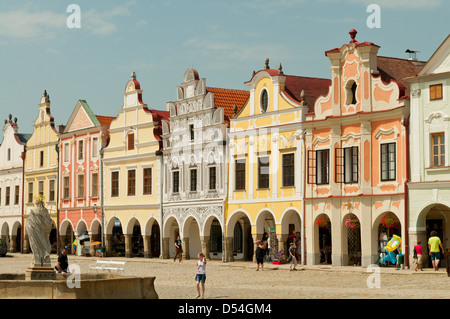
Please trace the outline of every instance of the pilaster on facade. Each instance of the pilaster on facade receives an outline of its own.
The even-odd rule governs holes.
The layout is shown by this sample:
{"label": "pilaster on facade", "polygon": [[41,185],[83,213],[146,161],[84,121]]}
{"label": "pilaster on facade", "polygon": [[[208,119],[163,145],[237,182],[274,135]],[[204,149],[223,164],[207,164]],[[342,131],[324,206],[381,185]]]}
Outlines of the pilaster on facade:
{"label": "pilaster on facade", "polygon": [[[38,195],[42,195],[44,199],[44,206],[48,208],[53,222],[52,229],[50,236],[50,241],[52,245],[52,252],[56,253],[57,247],[57,201],[58,185],[57,181],[58,173],[58,164],[59,152],[58,148],[59,134],[64,128],[64,126],[55,126],[54,119],[50,111],[51,106],[50,97],[45,90],[39,104],[38,115],[34,124],[33,132],[26,145],[26,157],[24,169],[24,226],[29,215],[34,206],[35,199]],[[30,249],[26,232],[24,232],[23,247],[23,251],[26,253],[30,252]]]}
{"label": "pilaster on facade", "polygon": [[[378,56],[379,46],[369,42],[356,42],[356,30],[350,30],[350,43],[325,52],[331,63],[332,84],[327,95],[318,98],[315,103],[313,112],[309,113],[304,124],[306,128],[307,172],[306,204],[310,219],[306,226],[310,239],[308,248],[311,264],[318,263],[320,250],[324,245],[332,247],[331,258],[333,265],[346,265],[356,260],[355,264],[368,265],[376,261],[379,256],[377,239],[382,228],[378,227],[383,216],[394,216],[400,225],[399,232],[407,238],[406,220],[405,189],[404,184],[408,177],[407,170],[407,134],[406,123],[409,113],[409,86],[404,80],[406,69],[413,75],[419,71],[423,64],[414,61]],[[357,221],[358,230],[350,230],[344,222],[350,220]],[[350,248],[346,240],[350,237],[356,240]],[[328,243],[322,242],[320,237],[328,237]],[[404,243],[403,250],[408,249],[408,244]]]}
{"label": "pilaster on facade", "polygon": [[3,139],[0,145],[0,238],[6,241],[8,252],[14,252],[21,251],[22,247],[22,231],[23,223],[22,219],[23,209],[23,170],[26,147],[26,143],[31,134],[24,134],[19,132],[19,128],[17,122],[17,118],[13,118],[10,113],[9,119],[5,120],[5,124],[3,128]]}
{"label": "pilaster on facade", "polygon": [[134,256],[159,257],[161,253],[162,218],[161,214],[162,194],[161,156],[162,144],[161,134],[163,127],[163,121],[169,117],[169,112],[152,109],[143,102],[141,85],[134,71],[125,86],[123,105],[109,127],[109,143],[103,150],[102,164],[103,172],[104,203],[103,205],[107,255],[124,255],[128,257]]}
{"label": "pilaster on facade", "polygon": [[[449,161],[450,147],[450,127],[449,123],[450,115],[450,105],[449,101],[450,87],[450,35],[441,44],[416,76],[410,76],[407,80],[411,88],[411,109],[409,121],[410,125],[409,137],[410,141],[409,150],[411,177],[408,183],[408,201],[409,213],[408,218],[409,244],[410,248],[421,241],[424,251],[424,265],[430,265],[427,243],[432,231],[436,231],[444,246],[449,247],[449,229],[450,203],[447,199],[449,195],[450,167]],[[445,266],[445,260],[440,266]]]}
{"label": "pilaster on facade", "polygon": [[174,254],[174,240],[179,235],[188,247],[184,247],[184,258],[195,257],[200,250],[206,253],[207,258],[222,259],[222,235],[225,226],[224,219],[226,201],[228,188],[227,173],[228,169],[227,160],[228,156],[227,133],[229,119],[240,110],[248,98],[249,92],[245,91],[210,87],[206,87],[206,79],[200,78],[196,69],[187,69],[184,75],[182,84],[177,87],[177,101],[167,103],[167,109],[170,113],[170,118],[163,126],[162,136],[164,147],[164,186],[163,205],[164,241],[170,243],[162,254],[167,258]]}

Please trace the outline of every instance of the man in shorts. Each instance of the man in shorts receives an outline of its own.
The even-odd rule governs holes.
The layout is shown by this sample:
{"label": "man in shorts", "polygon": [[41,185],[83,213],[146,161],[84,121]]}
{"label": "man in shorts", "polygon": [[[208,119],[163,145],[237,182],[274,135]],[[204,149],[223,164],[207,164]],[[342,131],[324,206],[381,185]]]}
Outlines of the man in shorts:
{"label": "man in shorts", "polygon": [[442,243],[440,239],[437,235],[437,232],[433,230],[430,235],[431,235],[428,242],[429,254],[431,258],[433,267],[435,271],[439,271],[438,270],[440,259],[440,248],[444,249]]}

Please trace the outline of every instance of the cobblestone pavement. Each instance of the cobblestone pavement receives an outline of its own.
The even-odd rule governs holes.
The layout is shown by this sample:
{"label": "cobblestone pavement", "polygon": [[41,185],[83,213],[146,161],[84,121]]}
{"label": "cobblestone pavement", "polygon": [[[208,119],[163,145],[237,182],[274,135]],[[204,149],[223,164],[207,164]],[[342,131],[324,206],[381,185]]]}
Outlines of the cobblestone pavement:
{"label": "cobblestone pavement", "polygon": [[[289,264],[279,265],[265,264],[264,271],[256,271],[256,264],[249,262],[233,262],[227,263],[213,260],[208,262],[206,269],[207,277],[205,298],[210,299],[341,299],[356,298],[369,299],[373,298],[390,299],[450,299],[450,278],[442,267],[437,273],[431,269],[426,269],[422,272],[416,272],[412,270],[398,270],[394,268],[379,268],[380,274],[377,279],[376,273],[367,268],[357,267],[332,267],[328,265],[307,266],[297,265],[298,271],[289,271]],[[197,296],[194,279],[196,259],[184,260],[180,263],[172,260],[116,257],[103,259],[127,261],[123,274],[133,276],[156,276],[155,287],[160,299],[191,299]],[[6,258],[0,258],[0,273],[24,273],[26,269],[31,263],[31,255],[8,254]],[[69,255],[69,264],[80,266],[81,272],[89,272],[89,264],[95,263],[97,257],[77,257]],[[52,255],[52,264],[56,264],[56,255]],[[379,283],[379,288],[368,288],[368,282],[371,287]]]}

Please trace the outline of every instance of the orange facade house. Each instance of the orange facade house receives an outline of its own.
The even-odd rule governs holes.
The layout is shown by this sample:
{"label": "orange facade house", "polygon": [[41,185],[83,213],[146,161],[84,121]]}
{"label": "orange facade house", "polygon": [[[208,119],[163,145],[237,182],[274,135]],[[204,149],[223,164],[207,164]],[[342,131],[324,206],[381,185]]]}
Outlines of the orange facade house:
{"label": "orange facade house", "polygon": [[[314,111],[307,114],[304,125],[306,132],[306,166],[305,213],[307,264],[330,263],[335,266],[356,264],[365,267],[376,262],[384,250],[385,240],[394,234],[404,237],[408,226],[406,225],[405,186],[408,179],[408,148],[409,87],[402,79],[417,73],[421,67],[421,63],[409,60],[378,56],[379,46],[369,42],[356,42],[356,30],[350,30],[350,43],[325,52],[331,63],[331,85],[327,94],[318,98],[314,105]],[[408,249],[402,244],[403,252]]]}
{"label": "orange facade house", "polygon": [[101,171],[100,152],[106,145],[108,141],[108,130],[113,117],[99,116],[94,114],[86,101],[79,99],[70,117],[63,133],[59,135],[60,140],[59,145],[60,152],[59,161],[59,229],[62,245],[71,246],[75,239],[87,233],[91,242],[96,241],[101,241],[101,227],[102,223],[101,212]]}

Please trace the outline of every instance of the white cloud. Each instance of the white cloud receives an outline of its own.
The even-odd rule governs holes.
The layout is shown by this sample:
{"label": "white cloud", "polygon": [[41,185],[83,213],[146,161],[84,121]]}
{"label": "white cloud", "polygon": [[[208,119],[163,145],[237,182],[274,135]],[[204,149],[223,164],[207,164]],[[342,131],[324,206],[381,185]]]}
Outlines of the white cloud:
{"label": "white cloud", "polygon": [[338,2],[342,3],[343,2],[360,4],[367,5],[371,4],[375,4],[380,5],[381,9],[386,8],[390,8],[413,9],[431,9],[442,5],[444,0],[319,0],[325,2]]}
{"label": "white cloud", "polygon": [[81,19],[82,28],[86,28],[90,33],[97,35],[108,35],[114,33],[117,29],[117,20],[122,16],[129,16],[130,12],[128,11],[127,6],[118,6],[105,11],[99,11],[95,9],[90,10],[85,12],[82,11]]}
{"label": "white cloud", "polygon": [[16,11],[0,12],[0,37],[24,39],[39,37],[52,37],[60,30],[66,28],[66,15],[47,11],[39,12],[33,12],[22,10],[14,10]]}
{"label": "white cloud", "polygon": [[271,58],[271,67],[274,68],[278,67],[278,63],[283,62],[276,59],[287,59],[292,57],[293,53],[289,48],[284,45],[278,44],[260,43],[254,44],[243,41],[243,43],[237,43],[221,38],[216,38],[208,39],[197,37],[187,39],[183,45],[189,49],[189,53],[193,55],[190,59],[197,60],[202,57],[207,57],[207,59],[202,59],[203,63],[208,63],[211,68],[220,69],[228,68],[237,62],[236,66],[243,62],[249,62],[253,63],[259,60],[261,69],[264,65],[265,58]]}
{"label": "white cloud", "polygon": [[[40,11],[35,6],[29,5],[22,8],[23,9],[0,12],[0,39],[15,39],[24,40],[33,39],[40,40],[54,37],[69,29],[66,22],[71,13],[64,12]],[[111,8],[104,11],[94,9],[86,10],[81,6],[81,30],[85,30],[89,33],[95,35],[108,35],[118,31],[117,23],[121,17],[130,15],[128,7],[135,2],[128,2],[123,5]]]}

